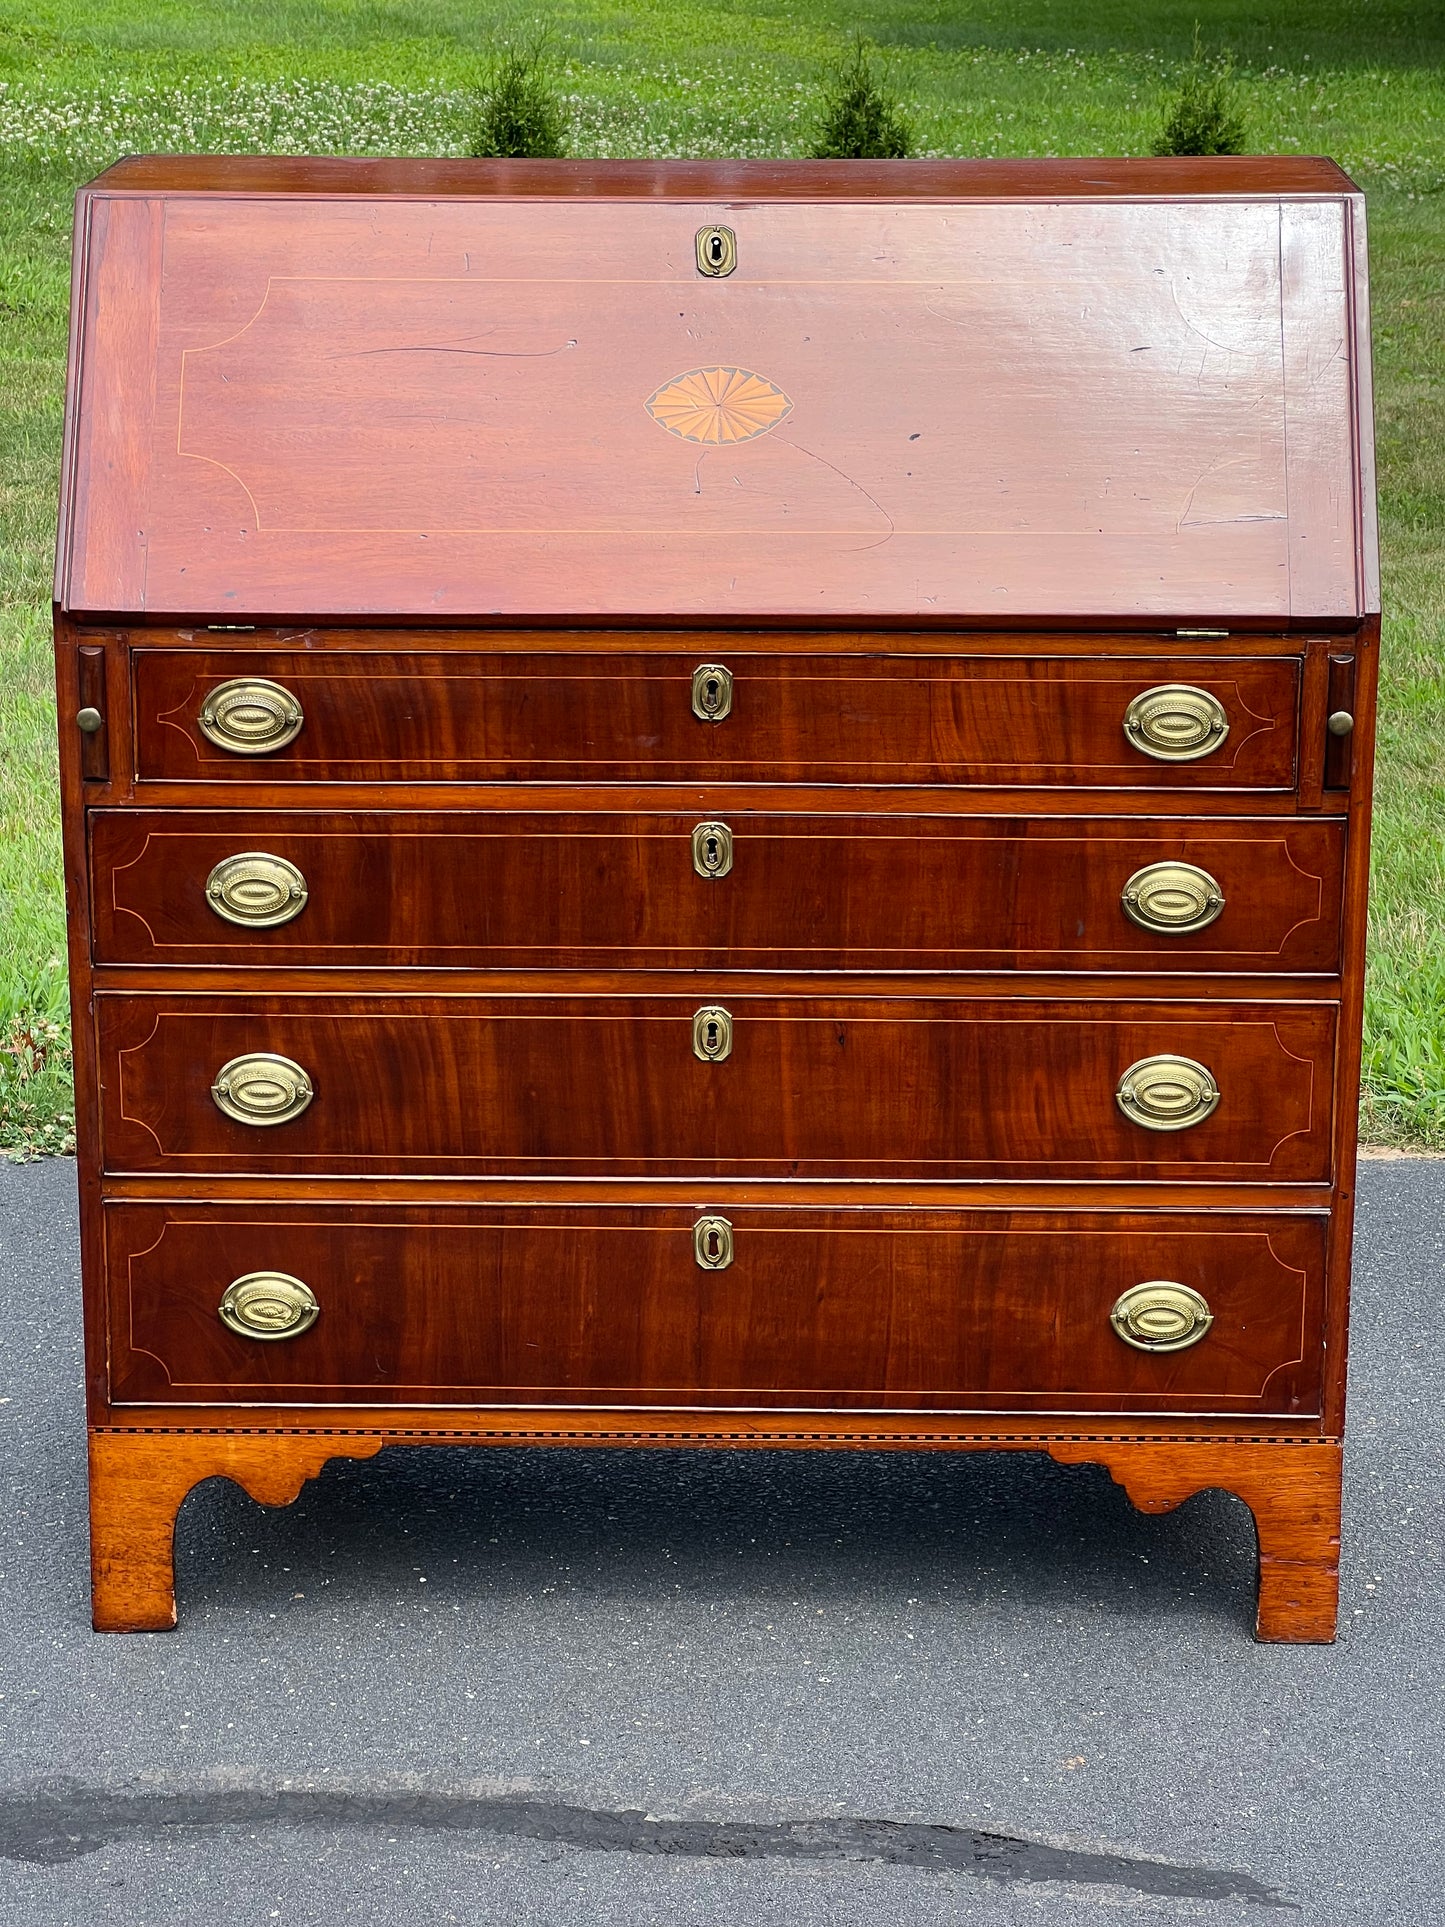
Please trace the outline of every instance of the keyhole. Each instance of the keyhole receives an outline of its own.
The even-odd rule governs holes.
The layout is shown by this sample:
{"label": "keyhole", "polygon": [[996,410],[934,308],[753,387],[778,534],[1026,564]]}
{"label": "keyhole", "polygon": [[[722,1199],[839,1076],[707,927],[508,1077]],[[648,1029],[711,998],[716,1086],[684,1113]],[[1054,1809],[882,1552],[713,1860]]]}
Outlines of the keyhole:
{"label": "keyhole", "polygon": [[698,666],[693,673],[691,691],[693,712],[699,719],[711,723],[720,722],[729,715],[732,705],[733,677],[725,666],[713,663],[706,663]]}
{"label": "keyhole", "polygon": [[726,825],[716,822],[705,822],[696,826],[692,833],[692,847],[694,867],[701,876],[715,880],[723,878],[731,872],[733,858],[733,844],[731,832]]}
{"label": "keyhole", "polygon": [[733,1229],[729,1221],[721,1217],[705,1217],[698,1220],[693,1227],[694,1254],[699,1267],[708,1270],[724,1270],[732,1264],[734,1253]]}
{"label": "keyhole", "polygon": [[714,265],[720,264],[724,253],[721,235],[715,234],[710,237],[708,246],[709,256]]}
{"label": "keyhole", "polygon": [[695,1013],[692,1025],[692,1037],[694,1053],[702,1062],[719,1063],[724,1061],[731,1055],[733,1026],[730,1014],[720,1006],[706,1006]]}

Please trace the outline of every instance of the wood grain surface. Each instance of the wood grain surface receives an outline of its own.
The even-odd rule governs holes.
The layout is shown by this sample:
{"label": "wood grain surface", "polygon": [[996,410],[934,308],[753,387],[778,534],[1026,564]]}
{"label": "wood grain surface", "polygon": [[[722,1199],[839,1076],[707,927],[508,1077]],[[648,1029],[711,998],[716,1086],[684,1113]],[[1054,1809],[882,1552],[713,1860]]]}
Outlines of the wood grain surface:
{"label": "wood grain surface", "polygon": [[[693,1013],[710,1003],[704,978],[691,997],[344,1000],[105,995],[97,999],[106,1167],[113,1172],[524,1173],[746,1177],[1199,1176],[1317,1180],[1331,1171],[1332,1005],[1117,1005],[913,999],[732,998],[733,1052],[723,1063],[693,1055]],[[1224,1093],[1212,1115],[1186,1130],[1153,1131],[1126,1119],[1115,1101],[1116,1083],[1131,1063],[1164,1052],[1204,1062]],[[260,1127],[224,1116],[211,1099],[211,1081],[231,1058],[273,1052],[299,1063],[316,1087],[311,1106],[291,1122]]]}
{"label": "wood grain surface", "polygon": [[[1356,617],[1369,607],[1373,528],[1354,478],[1353,398],[1358,391],[1351,195],[1342,177],[1311,173],[1302,199],[1236,169],[1227,192],[1159,199],[1157,170],[1120,195],[1117,171],[1086,199],[1087,161],[1071,198],[1003,201],[1017,173],[932,164],[929,201],[809,193],[817,172],[776,164],[742,204],[731,168],[682,174],[696,198],[507,196],[494,169],[478,168],[474,198],[364,198],[321,189],[303,172],[236,199],[178,187],[92,187],[80,207],[86,352],[71,412],[60,602],[94,613],[379,614],[552,619],[592,614],[893,619],[979,615]],[[783,401],[764,424],[741,408],[668,425],[654,399],[691,378],[728,385],[739,373]],[[738,270],[721,280],[698,274],[693,237],[713,221],[737,231]]]}
{"label": "wood grain surface", "polygon": [[[287,782],[502,781],[781,781],[974,784],[1016,782],[1158,788],[1281,788],[1294,781],[1299,659],[1170,656],[1117,659],[1041,652],[1031,660],[969,653],[945,660],[895,651],[874,659],[723,655],[734,676],[732,713],[721,723],[700,722],[692,708],[692,674],[707,658],[694,651],[669,658],[607,650],[589,659],[538,651],[518,656],[308,653],[252,647],[135,652],[136,770],[140,779],[266,785]],[[1153,687],[1182,683],[1205,690],[1223,705],[1231,728],[1219,747],[1191,762],[1163,762],[1132,746],[1122,727],[1130,700]],[[276,682],[302,705],[306,722],[294,743],[263,755],[237,755],[207,740],[197,718],[209,692],[246,676]]]}
{"label": "wood grain surface", "polygon": [[[1332,971],[1338,962],[1345,831],[1338,822],[1177,822],[829,814],[729,813],[730,867],[722,877],[698,874],[692,838],[713,819],[701,815],[619,813],[130,811],[92,813],[96,962],[147,965],[350,965],[571,969],[712,967],[819,970],[1029,968]],[[297,868],[309,891],[300,914],[283,926],[250,928],[225,921],[206,894],[213,867],[244,852],[264,852]],[[1186,862],[1216,880],[1225,909],[1203,930],[1161,933],[1133,923],[1121,904],[1125,884],[1145,865]]]}
{"label": "wood grain surface", "polygon": [[[851,1410],[1038,1410],[1257,1413],[1298,1421],[1317,1411],[1325,1219],[1280,1214],[1151,1215],[730,1208],[734,1259],[724,1271],[700,1269],[693,1250],[694,1209],[169,1205],[108,1207],[113,1393],[116,1403],[385,1402],[762,1406]],[[1200,1292],[1215,1318],[1203,1340],[1181,1352],[1144,1354],[1115,1336],[1108,1314],[1123,1290],[1162,1277]],[[284,1341],[239,1337],[218,1319],[217,1304],[234,1278],[269,1269],[302,1279],[322,1305],[312,1329]]]}
{"label": "wood grain surface", "polygon": [[[948,1436],[941,1431],[926,1442],[933,1449],[1043,1450],[1061,1464],[1104,1464],[1141,1511],[1169,1512],[1201,1490],[1224,1489],[1241,1498],[1255,1517],[1259,1550],[1258,1641],[1327,1644],[1336,1636],[1343,1452],[1337,1439],[1302,1442],[1250,1439]],[[176,1620],[173,1549],[175,1516],[188,1491],[209,1477],[228,1477],[262,1504],[289,1503],[331,1457],[372,1458],[387,1440],[319,1428],[270,1436],[205,1430],[170,1434],[95,1427],[90,1434],[93,1623],[97,1631],[166,1631]],[[687,1414],[676,1431],[614,1432],[611,1441],[636,1446],[886,1446],[897,1443],[884,1419],[844,1436],[782,1431],[777,1418],[755,1421],[751,1431],[730,1419],[731,1432],[686,1431]],[[504,1414],[491,1433],[479,1428],[469,1443],[606,1443],[605,1431],[504,1432]]]}

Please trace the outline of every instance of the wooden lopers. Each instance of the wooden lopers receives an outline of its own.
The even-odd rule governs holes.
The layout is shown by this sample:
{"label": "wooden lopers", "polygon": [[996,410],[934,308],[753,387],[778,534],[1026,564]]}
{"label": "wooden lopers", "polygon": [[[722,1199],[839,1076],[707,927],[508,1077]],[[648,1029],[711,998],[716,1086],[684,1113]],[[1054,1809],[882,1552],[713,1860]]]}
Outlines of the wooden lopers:
{"label": "wooden lopers", "polygon": [[96,1627],[173,1624],[172,1524],[187,1490],[212,1475],[284,1504],[333,1456],[369,1457],[388,1443],[1024,1450],[1104,1465],[1146,1511],[1222,1486],[1253,1509],[1260,1542],[1259,1637],[1324,1641],[1334,1630],[1378,606],[1362,202],[1338,168],[1313,160],[837,164],[328,162],[149,158],[113,167],[79,197],[56,629],[77,1071]]}

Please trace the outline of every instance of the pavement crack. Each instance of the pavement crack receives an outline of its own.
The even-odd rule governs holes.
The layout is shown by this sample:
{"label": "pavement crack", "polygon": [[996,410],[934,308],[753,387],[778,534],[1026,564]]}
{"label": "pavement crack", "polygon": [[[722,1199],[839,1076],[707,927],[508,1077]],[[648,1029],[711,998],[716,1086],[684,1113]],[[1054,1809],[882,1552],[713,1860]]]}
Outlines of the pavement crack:
{"label": "pavement crack", "polygon": [[0,1858],[56,1866],[126,1839],[157,1840],[176,1833],[219,1828],[468,1832],[589,1850],[659,1857],[887,1864],[993,1880],[1113,1886],[1146,1895],[1195,1900],[1241,1899],[1267,1908],[1296,1910],[1296,1903],[1242,1871],[1183,1865],[1100,1850],[1056,1847],[1009,1835],[957,1826],[850,1817],[773,1821],[656,1818],[640,1811],[595,1809],[511,1795],[385,1787],[140,1789],[116,1790],[54,1784],[0,1795]]}

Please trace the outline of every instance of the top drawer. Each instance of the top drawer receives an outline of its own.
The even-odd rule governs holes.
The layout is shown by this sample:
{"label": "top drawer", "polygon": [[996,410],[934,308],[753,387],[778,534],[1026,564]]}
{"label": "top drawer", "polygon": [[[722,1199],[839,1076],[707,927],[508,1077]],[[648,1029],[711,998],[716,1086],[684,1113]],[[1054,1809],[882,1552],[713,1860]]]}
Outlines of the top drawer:
{"label": "top drawer", "polygon": [[1142,789],[1290,789],[1295,779],[1299,666],[1298,658],[857,655],[469,653],[138,648],[134,655],[137,775],[143,780],[190,782],[341,782],[674,781],[1076,786]]}

